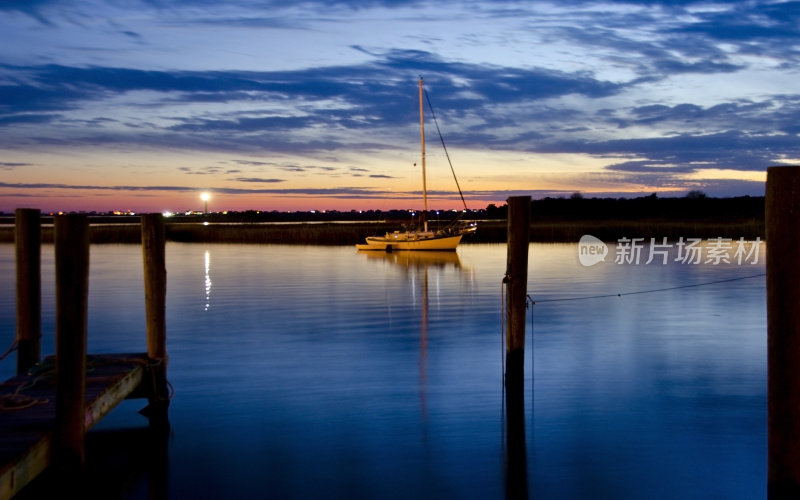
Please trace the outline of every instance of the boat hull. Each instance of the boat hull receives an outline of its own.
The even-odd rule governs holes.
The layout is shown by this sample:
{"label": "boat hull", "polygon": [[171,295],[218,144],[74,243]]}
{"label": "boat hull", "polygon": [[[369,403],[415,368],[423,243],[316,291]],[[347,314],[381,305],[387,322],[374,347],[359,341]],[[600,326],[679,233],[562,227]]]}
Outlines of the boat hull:
{"label": "boat hull", "polygon": [[357,250],[376,251],[454,251],[460,242],[463,235],[460,235],[414,239],[405,239],[391,235],[387,235],[387,237],[371,237],[366,239],[366,244],[356,244]]}

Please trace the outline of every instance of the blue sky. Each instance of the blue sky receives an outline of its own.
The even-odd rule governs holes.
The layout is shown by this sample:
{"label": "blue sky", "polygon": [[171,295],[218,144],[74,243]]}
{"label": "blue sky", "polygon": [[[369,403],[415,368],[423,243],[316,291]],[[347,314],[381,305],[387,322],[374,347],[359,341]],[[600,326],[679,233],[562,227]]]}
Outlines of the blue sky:
{"label": "blue sky", "polygon": [[[706,1],[555,2],[353,1],[11,1],[0,2],[0,211],[28,205],[48,210],[180,210],[199,207],[199,191],[212,191],[211,209],[271,209],[417,208],[420,188],[417,80],[422,75],[469,208],[481,208],[513,195],[558,196],[580,191],[589,196],[682,195],[695,188],[716,196],[762,195],[767,165],[800,163],[800,98],[797,63],[800,58],[800,2]],[[429,113],[426,130],[431,204],[447,209],[461,204]]]}

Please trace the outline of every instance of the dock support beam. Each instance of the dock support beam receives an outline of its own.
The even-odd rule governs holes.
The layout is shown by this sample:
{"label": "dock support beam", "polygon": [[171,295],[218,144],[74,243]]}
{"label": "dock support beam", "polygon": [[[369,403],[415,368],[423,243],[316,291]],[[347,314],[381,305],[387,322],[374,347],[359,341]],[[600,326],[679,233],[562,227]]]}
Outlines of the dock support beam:
{"label": "dock support beam", "polygon": [[19,208],[15,212],[16,293],[16,312],[17,324],[16,331],[17,353],[17,374],[24,374],[41,360],[41,233],[40,210]]}
{"label": "dock support beam", "polygon": [[53,454],[55,466],[64,471],[81,470],[85,464],[85,403],[89,260],[89,236],[87,219],[82,214],[56,215],[54,224],[55,240],[56,299],[56,367],[55,422],[53,441]]}
{"label": "dock support beam", "polygon": [[767,172],[765,218],[766,226],[767,258],[767,345],[768,369],[768,497],[773,500],[787,498],[800,498],[800,370],[800,278],[800,180],[800,166],[786,167],[769,167]]}
{"label": "dock support beam", "polygon": [[527,452],[525,432],[524,391],[524,362],[527,290],[528,259],[531,200],[529,196],[508,198],[508,234],[507,271],[503,280],[506,288],[506,359],[505,376],[506,406],[506,460],[506,499],[528,499],[527,468]]}
{"label": "dock support beam", "polygon": [[165,231],[162,214],[145,214],[141,216],[142,244],[144,271],[144,281],[146,316],[147,350],[152,378],[152,391],[150,395],[150,415],[161,414],[165,419],[169,400],[169,392],[167,384],[167,370],[168,358],[166,346],[166,292]]}

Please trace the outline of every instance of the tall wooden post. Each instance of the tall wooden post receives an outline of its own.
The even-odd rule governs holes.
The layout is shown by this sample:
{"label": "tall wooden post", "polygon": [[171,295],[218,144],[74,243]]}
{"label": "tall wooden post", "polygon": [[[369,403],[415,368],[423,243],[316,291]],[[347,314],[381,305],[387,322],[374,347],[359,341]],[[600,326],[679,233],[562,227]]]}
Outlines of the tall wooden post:
{"label": "tall wooden post", "polygon": [[23,374],[40,361],[41,355],[41,233],[40,209],[16,209],[15,216],[16,289],[16,313],[17,323],[16,331],[17,351],[17,374]]}
{"label": "tall wooden post", "polygon": [[786,167],[771,167],[767,169],[765,220],[766,224],[767,268],[767,346],[768,368],[768,495],[770,499],[800,498],[800,240],[800,166]]}
{"label": "tall wooden post", "polygon": [[508,198],[508,232],[507,269],[504,281],[506,285],[506,351],[507,355],[506,376],[506,384],[521,383],[524,371],[524,353],[525,341],[528,259],[531,197],[526,196]]}
{"label": "tall wooden post", "polygon": [[53,460],[61,470],[81,470],[85,463],[85,393],[88,302],[89,252],[89,236],[86,216],[69,214],[55,216],[56,313],[56,367],[55,422],[53,441]]}
{"label": "tall wooden post", "polygon": [[142,244],[144,271],[144,281],[146,316],[147,349],[153,381],[152,392],[150,396],[150,409],[166,410],[169,399],[166,374],[168,357],[166,346],[166,290],[165,231],[162,214],[146,214],[141,216]]}
{"label": "tall wooden post", "polygon": [[506,473],[506,499],[524,499],[528,497],[527,473],[527,462],[524,409],[524,361],[527,291],[529,233],[531,200],[529,196],[508,198],[508,236],[507,271],[503,281],[506,286],[506,369],[505,374],[507,434],[506,439],[507,466]]}

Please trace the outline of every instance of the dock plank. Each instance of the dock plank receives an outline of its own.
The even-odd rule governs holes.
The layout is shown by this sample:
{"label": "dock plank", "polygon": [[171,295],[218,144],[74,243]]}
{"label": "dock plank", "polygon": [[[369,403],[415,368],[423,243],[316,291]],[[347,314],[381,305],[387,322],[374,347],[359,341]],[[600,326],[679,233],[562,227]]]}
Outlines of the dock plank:
{"label": "dock plank", "polygon": [[[55,417],[55,367],[51,357],[24,375],[16,376],[0,384],[0,431],[0,500],[9,499],[49,466],[51,461],[51,443]],[[131,354],[87,355],[86,400],[85,426],[87,431],[93,427],[119,403],[137,391],[144,379],[148,361],[146,354]]]}

